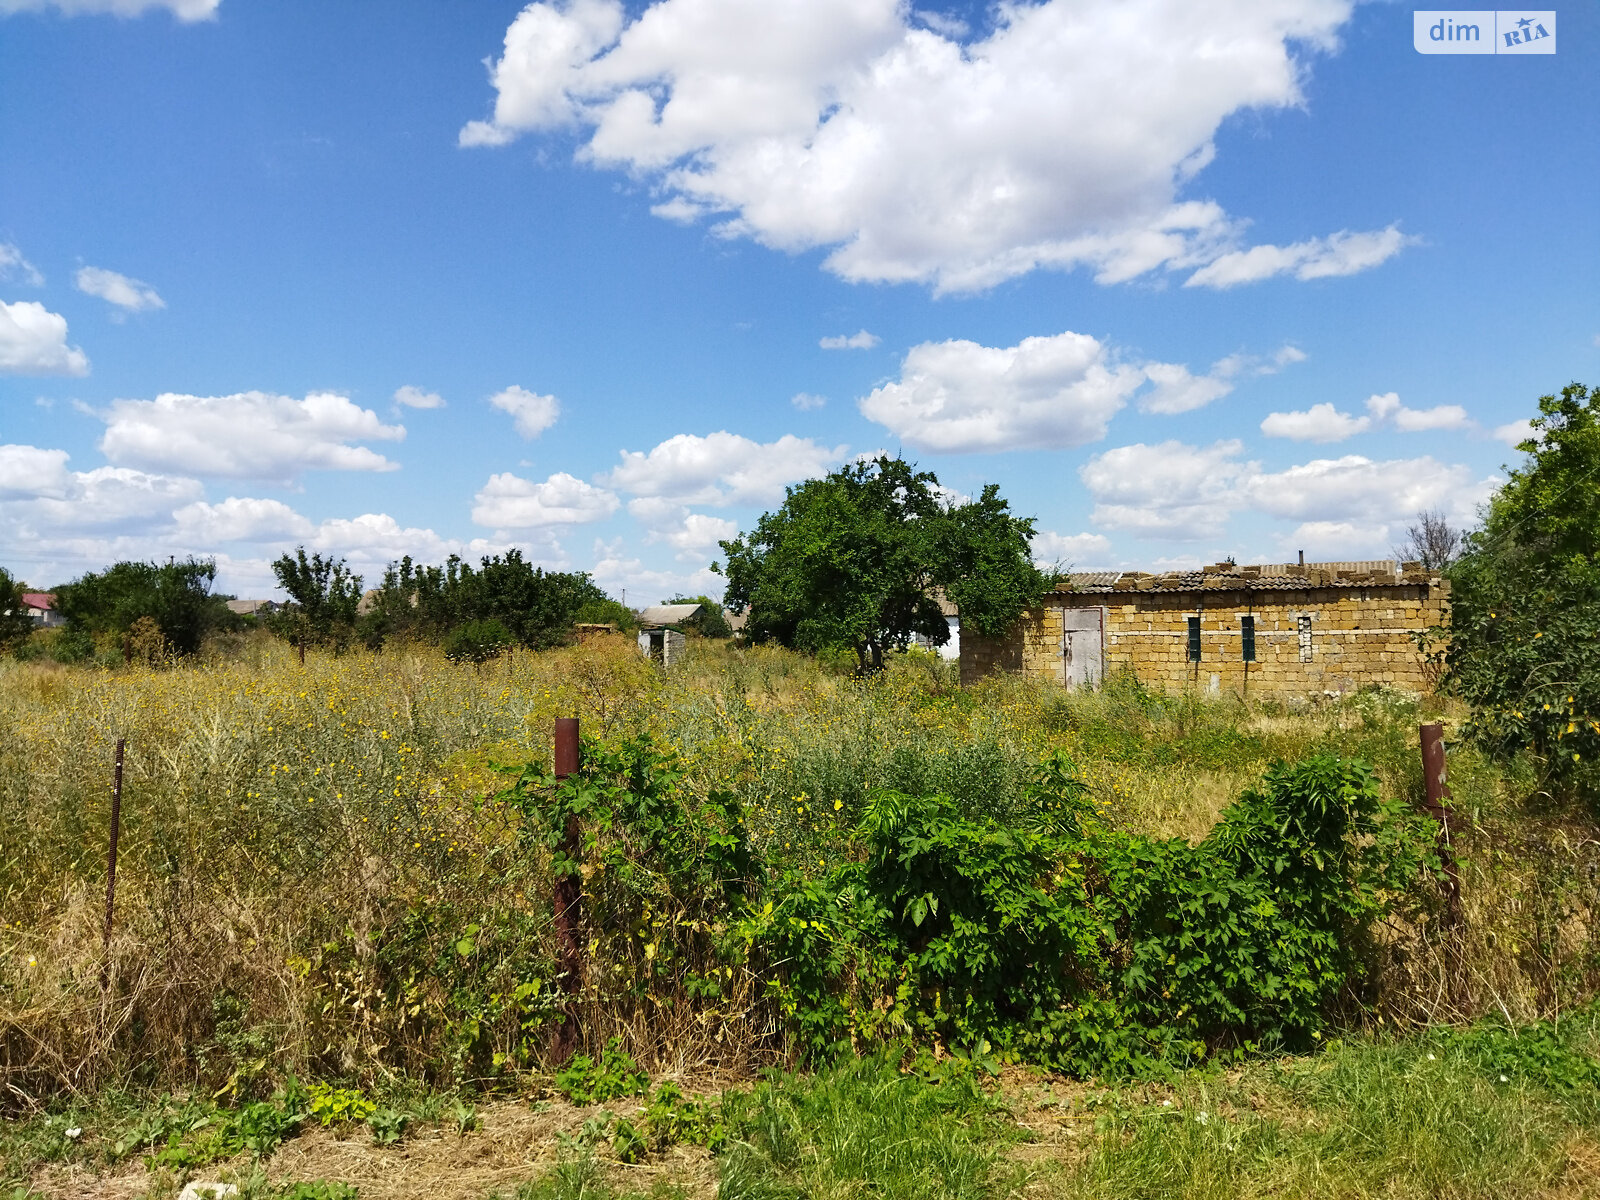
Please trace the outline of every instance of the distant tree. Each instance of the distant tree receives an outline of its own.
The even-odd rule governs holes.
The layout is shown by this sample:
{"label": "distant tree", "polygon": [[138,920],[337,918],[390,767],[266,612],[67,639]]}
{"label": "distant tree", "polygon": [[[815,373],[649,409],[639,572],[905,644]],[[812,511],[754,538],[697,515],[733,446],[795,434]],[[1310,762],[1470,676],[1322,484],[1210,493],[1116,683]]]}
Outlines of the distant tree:
{"label": "distant tree", "polygon": [[1451,526],[1442,510],[1434,509],[1418,513],[1417,521],[1407,528],[1407,540],[1395,549],[1396,557],[1403,562],[1420,562],[1426,571],[1439,571],[1450,565],[1459,555],[1463,547],[1463,532]]}
{"label": "distant tree", "polygon": [[353,635],[362,593],[362,577],[353,573],[344,559],[314,553],[308,557],[302,545],[293,555],[284,554],[271,565],[280,586],[289,594],[292,606],[276,619],[275,626],[298,645],[329,643],[341,646]]}
{"label": "distant tree", "polygon": [[932,472],[919,472],[901,459],[883,456],[789,488],[784,506],[761,517],[754,531],[720,545],[727,556],[726,573],[728,609],[750,614],[744,631],[755,641],[771,641],[811,651],[849,648],[862,672],[881,669],[886,650],[904,649],[917,634],[939,645],[948,641],[948,625],[936,595],[941,589],[959,608],[963,626],[988,635],[1002,634],[1043,591],[1046,581],[1031,561],[1032,520],[1013,517],[994,485],[985,488],[978,501],[951,505]]}
{"label": "distant tree", "polygon": [[565,641],[581,614],[614,602],[584,573],[547,572],[524,559],[520,551],[514,549],[501,556],[484,557],[476,568],[453,555],[441,568],[416,564],[408,556],[389,566],[369,612],[362,622],[362,632],[369,645],[380,645],[389,638],[444,641],[452,632],[470,623],[493,621],[509,632],[512,643],[538,649]]}
{"label": "distant tree", "polygon": [[65,617],[69,634],[96,636],[125,636],[142,617],[152,622],[174,654],[185,655],[196,652],[207,634],[234,622],[222,596],[211,593],[216,573],[215,560],[190,559],[162,563],[121,561],[99,573],[90,573],[56,589],[55,608]]}
{"label": "distant tree", "polygon": [[587,601],[581,606],[575,616],[576,623],[585,624],[612,624],[620,631],[629,631],[638,627],[637,615],[623,603],[608,596]]}
{"label": "distant tree", "polygon": [[0,568],[0,650],[10,650],[28,639],[33,629],[33,621],[24,607],[23,598],[25,588],[21,581],[15,579],[4,568]]}
{"label": "distant tree", "polygon": [[680,595],[662,602],[669,605],[688,604],[699,604],[702,611],[684,623],[685,630],[706,638],[723,639],[732,637],[733,629],[725,614],[723,604],[705,595],[691,596]]}
{"label": "distant tree", "polygon": [[1451,585],[1449,624],[1435,633],[1445,640],[1445,681],[1474,706],[1468,734],[1497,752],[1529,749],[1542,760],[1552,781],[1600,782],[1600,504],[1600,390],[1573,383],[1558,396],[1541,396],[1532,436],[1517,446],[1527,457],[1491,499],[1482,529],[1466,535],[1464,552],[1446,571]]}

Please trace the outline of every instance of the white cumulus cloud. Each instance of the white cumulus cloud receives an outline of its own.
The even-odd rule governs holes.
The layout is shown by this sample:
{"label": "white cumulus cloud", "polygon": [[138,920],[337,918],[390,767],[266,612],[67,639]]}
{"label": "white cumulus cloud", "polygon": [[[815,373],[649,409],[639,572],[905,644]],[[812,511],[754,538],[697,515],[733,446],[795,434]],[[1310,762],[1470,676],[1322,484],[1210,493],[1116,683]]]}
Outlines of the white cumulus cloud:
{"label": "white cumulus cloud", "polygon": [[1026,338],[1016,346],[995,349],[965,339],[921,344],[907,352],[899,379],[882,385],[860,401],[860,412],[917,447],[942,452],[1053,448],[1081,445],[1104,437],[1110,419],[1146,379],[1141,369],[1119,362],[1095,337],[1068,331],[1054,336]]}
{"label": "white cumulus cloud", "polygon": [[1315,442],[1335,442],[1381,427],[1389,427],[1401,432],[1418,432],[1475,428],[1475,423],[1460,405],[1442,405],[1423,410],[1406,408],[1396,392],[1371,395],[1366,403],[1367,414],[1359,417],[1339,410],[1329,402],[1315,404],[1308,410],[1270,413],[1260,424],[1261,431],[1268,436]]}
{"label": "white cumulus cloud", "polygon": [[899,379],[881,385],[858,403],[861,412],[913,445],[942,453],[1073,447],[1102,439],[1113,416],[1147,383],[1137,403],[1142,411],[1169,415],[1195,410],[1231,393],[1240,377],[1273,373],[1306,356],[1291,345],[1266,358],[1237,354],[1217,361],[1206,374],[1195,375],[1183,364],[1125,361],[1115,350],[1090,335],[1068,331],[1057,335],[1030,337],[1011,347],[988,347],[965,339],[916,345],[906,354]]}
{"label": "white cumulus cloud", "polygon": [[489,398],[491,406],[511,415],[516,429],[524,438],[533,439],[555,423],[560,413],[560,404],[554,395],[540,395],[518,386],[513,385]]}
{"label": "white cumulus cloud", "polygon": [[1146,537],[1181,541],[1219,538],[1233,512],[1243,504],[1239,489],[1241,481],[1260,469],[1254,464],[1237,460],[1243,448],[1239,440],[1226,440],[1201,448],[1170,440],[1153,446],[1141,443],[1111,449],[1090,459],[1080,470],[1080,477],[1096,503],[1090,519],[1098,526]]}
{"label": "white cumulus cloud", "polygon": [[1534,431],[1530,421],[1524,418],[1495,427],[1492,434],[1496,439],[1514,448],[1522,442],[1534,436]]}
{"label": "white cumulus cloud", "polygon": [[[721,236],[750,238],[787,251],[829,247],[826,268],[851,281],[929,281],[941,290],[979,290],[1037,268],[1087,266],[1109,283],[1157,269],[1195,269],[1237,250],[1242,225],[1211,202],[1181,196],[1215,154],[1215,131],[1233,113],[1298,106],[1311,55],[1332,50],[1353,5],[1347,0],[1224,0],[1199,6],[1184,0],[1050,0],[994,6],[992,29],[970,38],[964,24],[919,15],[901,0],[660,0],[629,12],[619,0],[537,0],[517,14],[489,71],[496,98],[490,119],[468,122],[458,137],[462,146],[502,146],[525,132],[563,131],[579,137],[579,160],[643,177],[657,190],[656,214],[679,222],[710,218]],[[1304,279],[1362,269],[1398,250],[1389,231],[1336,234],[1275,251]]]}
{"label": "white cumulus cloud", "polygon": [[80,292],[100,298],[126,312],[138,312],[166,308],[165,302],[153,287],[140,281],[107,269],[85,266],[76,272],[75,285]]}
{"label": "white cumulus cloud", "polygon": [[791,405],[801,411],[812,411],[824,407],[828,401],[825,396],[804,392],[798,392],[790,400]]}
{"label": "white cumulus cloud", "polygon": [[620,464],[599,481],[636,496],[667,498],[686,504],[760,504],[781,498],[786,485],[824,474],[847,453],[843,445],[831,449],[806,438],[786,434],[772,443],[761,443],[723,430],[704,436],[681,433],[662,442],[647,453],[623,450]]}
{"label": "white cumulus cloud", "polygon": [[863,329],[854,334],[846,335],[826,336],[820,339],[819,346],[824,349],[834,350],[841,349],[871,349],[880,344],[881,338]]}
{"label": "white cumulus cloud", "polygon": [[646,543],[664,543],[677,551],[680,559],[689,560],[706,557],[722,541],[738,537],[739,529],[737,522],[707,514],[693,512],[685,505],[659,497],[638,497],[628,502],[628,512],[646,529]]}
{"label": "white cumulus cloud", "polygon": [[65,318],[48,310],[40,303],[28,301],[10,303],[0,302],[0,374],[85,376],[89,371],[89,362],[82,350],[67,344],[68,328]]}
{"label": "white cumulus cloud", "polygon": [[108,425],[99,446],[109,460],[155,470],[174,470],[197,475],[291,482],[306,470],[388,471],[399,466],[368,447],[351,443],[372,440],[400,441],[406,435],[403,426],[383,424],[374,413],[335,393],[312,393],[303,400],[256,391],[207,397],[165,393],[150,401],[115,399],[103,417]]}
{"label": "white cumulus cloud", "polygon": [[52,9],[64,15],[107,14],[125,17],[133,17],[150,10],[165,9],[180,21],[189,22],[209,19],[215,16],[222,0],[0,0],[0,15]]}
{"label": "white cumulus cloud", "polygon": [[530,481],[508,472],[492,475],[475,497],[472,518],[477,525],[497,529],[525,529],[584,524],[606,519],[616,511],[620,503],[615,494],[562,472],[553,474],[543,482]]}
{"label": "white cumulus cloud", "polygon": [[429,391],[410,385],[406,385],[397,389],[393,395],[393,401],[399,406],[417,409],[436,409],[445,406],[445,401],[438,393]]}
{"label": "white cumulus cloud", "polygon": [[217,504],[199,501],[176,510],[173,514],[179,537],[201,546],[216,547],[220,542],[276,542],[289,539],[303,540],[314,534],[313,524],[285,503],[274,499],[229,497]]}
{"label": "white cumulus cloud", "polygon": [[65,451],[18,444],[0,445],[0,499],[18,497],[65,496],[71,478],[65,467],[70,455]]}
{"label": "white cumulus cloud", "polygon": [[1367,416],[1356,417],[1336,409],[1332,403],[1324,402],[1312,406],[1307,411],[1271,412],[1260,424],[1260,428],[1267,436],[1314,442],[1336,442],[1366,431],[1371,426],[1371,418]]}

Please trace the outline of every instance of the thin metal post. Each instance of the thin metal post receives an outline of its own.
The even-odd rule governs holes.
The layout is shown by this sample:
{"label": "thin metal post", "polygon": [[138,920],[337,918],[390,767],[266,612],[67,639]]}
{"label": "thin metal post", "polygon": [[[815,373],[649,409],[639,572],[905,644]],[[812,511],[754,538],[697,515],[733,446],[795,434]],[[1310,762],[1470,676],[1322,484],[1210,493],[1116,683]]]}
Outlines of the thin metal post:
{"label": "thin metal post", "polygon": [[1449,803],[1451,794],[1447,781],[1445,741],[1442,723],[1433,723],[1419,726],[1425,790],[1425,806],[1438,823],[1438,847],[1441,866],[1446,876],[1444,887],[1446,898],[1448,920],[1451,925],[1459,924],[1463,915],[1458,866],[1453,852],[1451,824],[1455,814]]}
{"label": "thin metal post", "polygon": [[[578,1038],[576,998],[580,988],[583,961],[581,880],[575,873],[563,873],[555,880],[553,906],[561,989],[567,998],[561,1023],[555,1030],[551,1051],[553,1060],[558,1064],[566,1062],[577,1049]],[[556,718],[554,734],[554,774],[558,783],[577,773],[580,766],[579,722],[577,718]],[[569,814],[563,831],[561,854],[567,863],[576,864],[581,854],[581,828],[577,815]]]}
{"label": "thin metal post", "polygon": [[125,738],[118,738],[115,745],[115,756],[109,836],[107,882],[103,938],[103,957],[101,973],[101,990],[105,990],[109,982],[111,944],[113,929],[114,903],[120,822],[120,807],[124,766]]}

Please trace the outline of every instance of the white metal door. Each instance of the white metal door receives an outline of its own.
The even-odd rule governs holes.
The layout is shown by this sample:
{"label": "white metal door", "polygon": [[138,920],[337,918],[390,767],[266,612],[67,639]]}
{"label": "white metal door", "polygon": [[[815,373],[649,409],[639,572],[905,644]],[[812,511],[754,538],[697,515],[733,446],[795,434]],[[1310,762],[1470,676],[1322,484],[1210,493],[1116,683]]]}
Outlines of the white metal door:
{"label": "white metal door", "polygon": [[1068,608],[1064,610],[1063,652],[1065,684],[1069,688],[1098,684],[1104,673],[1104,637],[1105,609],[1100,607],[1087,608]]}

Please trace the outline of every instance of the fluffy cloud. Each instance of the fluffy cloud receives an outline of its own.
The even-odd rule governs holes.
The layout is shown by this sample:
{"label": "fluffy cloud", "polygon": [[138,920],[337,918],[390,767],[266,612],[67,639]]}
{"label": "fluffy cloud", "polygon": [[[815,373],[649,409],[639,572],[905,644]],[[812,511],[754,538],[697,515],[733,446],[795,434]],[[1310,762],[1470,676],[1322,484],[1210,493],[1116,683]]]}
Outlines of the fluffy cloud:
{"label": "fluffy cloud", "polygon": [[272,499],[230,497],[215,505],[201,501],[179,508],[173,514],[179,538],[196,545],[213,547],[226,542],[273,542],[288,539],[303,540],[313,536],[315,528],[311,522],[283,502]]}
{"label": "fluffy cloud", "polygon": [[1259,463],[1241,460],[1242,444],[1234,439],[1199,448],[1176,442],[1121,447],[1092,458],[1079,473],[1097,504],[1090,517],[1096,525],[1141,536],[1177,540],[1218,540],[1234,514],[1245,511],[1299,524],[1287,543],[1317,548],[1315,552],[1329,557],[1359,545],[1363,553],[1386,553],[1390,532],[1425,509],[1442,509],[1458,524],[1467,524],[1498,481],[1474,478],[1468,467],[1438,462],[1431,457],[1378,461],[1355,455],[1315,460],[1274,472],[1264,471]]}
{"label": "fluffy cloud", "polygon": [[1143,385],[1151,385],[1138,401],[1142,411],[1166,414],[1189,412],[1230,393],[1241,376],[1269,374],[1306,357],[1295,347],[1285,346],[1269,359],[1237,354],[1220,360],[1204,375],[1194,375],[1185,365],[1157,362],[1129,363],[1092,336],[1069,331],[1057,335],[1027,338],[1014,347],[995,348],[964,340],[920,344],[907,352],[899,379],[880,386],[859,402],[860,411],[914,446],[940,452],[980,452],[1077,446],[1105,437],[1109,421]]}
{"label": "fluffy cloud", "polygon": [[[901,0],[656,0],[630,20],[620,0],[540,0],[521,9],[490,72],[496,95],[492,119],[468,122],[458,138],[463,146],[503,145],[526,131],[575,130],[581,160],[646,177],[658,189],[657,215],[681,221],[712,217],[719,233],[790,251],[831,246],[827,269],[855,281],[930,281],[943,290],[979,290],[1042,266],[1089,266],[1108,283],[1159,268],[1190,270],[1237,251],[1240,225],[1211,203],[1178,195],[1213,158],[1215,130],[1233,113],[1298,105],[1309,51],[1330,50],[1352,7],[1349,0],[1224,1],[1200,6],[1180,0],[1058,0],[997,6],[988,34],[969,41],[961,23],[923,19]],[[1276,267],[1309,278],[1372,266],[1398,248],[1390,231],[1339,234],[1272,251],[1295,261]]]}
{"label": "fluffy cloud", "polygon": [[1222,289],[1290,273],[1298,280],[1350,275],[1380,265],[1419,239],[1401,234],[1397,226],[1392,225],[1382,230],[1365,232],[1342,231],[1328,237],[1311,239],[1282,247],[1266,244],[1221,255],[1189,276],[1184,287],[1203,286]]}
{"label": "fluffy cloud", "polygon": [[600,479],[603,484],[638,496],[671,499],[683,504],[758,504],[780,499],[785,485],[824,474],[847,453],[843,445],[831,449],[807,439],[787,434],[766,445],[720,430],[705,436],[682,434],[669,438],[646,453],[623,450],[620,465]]}
{"label": "fluffy cloud", "polygon": [[1522,442],[1534,436],[1534,432],[1531,423],[1527,418],[1497,426],[1493,431],[1494,438],[1514,448]]}
{"label": "fluffy cloud", "polygon": [[165,302],[151,286],[140,281],[103,268],[83,267],[76,272],[75,285],[79,291],[102,299],[126,312],[136,312],[166,308]]}
{"label": "fluffy cloud", "polygon": [[1111,550],[1111,541],[1103,535],[1088,533],[1064,535],[1049,531],[1039,531],[1031,541],[1032,555],[1037,562],[1046,567],[1058,566],[1083,569],[1084,563],[1106,562]]}
{"label": "fluffy cloud", "polygon": [[1371,395],[1366,403],[1367,415],[1359,417],[1337,410],[1330,402],[1313,405],[1309,410],[1271,413],[1261,422],[1260,428],[1267,436],[1318,442],[1335,442],[1385,425],[1401,432],[1416,432],[1473,428],[1475,424],[1462,407],[1455,405],[1441,405],[1425,410],[1411,409],[1404,406],[1395,392]]}
{"label": "fluffy cloud", "polygon": [[492,475],[475,497],[472,519],[479,525],[496,529],[525,529],[583,524],[606,519],[617,510],[620,501],[614,494],[564,473],[555,473],[543,482],[530,481],[508,472]]}
{"label": "fluffy cloud", "polygon": [[212,398],[166,393],[151,401],[115,400],[104,417],[107,427],[99,446],[109,460],[154,470],[165,469],[199,475],[291,482],[306,470],[386,471],[398,466],[369,448],[350,443],[369,440],[402,440],[406,434],[402,426],[383,425],[374,412],[359,407],[343,395],[316,392],[301,399],[253,391]]}
{"label": "fluffy cloud", "polygon": [[489,402],[493,407],[512,415],[516,429],[524,438],[533,439],[555,423],[560,413],[559,401],[552,395],[540,395],[518,386],[512,386],[491,397]]}
{"label": "fluffy cloud", "polygon": [[191,22],[213,18],[222,0],[0,0],[0,15],[8,15],[21,12],[53,9],[67,16],[86,14],[110,14],[125,17],[136,16],[153,9],[169,10],[180,21]]}
{"label": "fluffy cloud", "polygon": [[25,301],[10,303],[0,302],[0,374],[85,376],[89,370],[89,361],[81,349],[67,345],[68,326],[64,317],[48,310],[37,302]]}
{"label": "fluffy cloud", "polygon": [[963,339],[915,346],[906,355],[899,380],[884,384],[860,401],[860,412],[916,446],[935,451],[989,451],[1076,446],[1104,437],[1109,421],[1146,378],[1138,368],[1118,363],[1100,342],[1088,335],[1068,332],[1053,336],[1028,338],[1012,348],[990,348]]}
{"label": "fluffy cloud", "polygon": [[[35,473],[31,479],[14,479],[0,496],[0,523],[12,544],[49,543],[59,538],[82,534],[133,533],[171,525],[173,509],[200,499],[203,490],[197,480],[146,473],[126,468],[101,467],[85,472],[65,472],[63,451],[35,451]],[[32,447],[6,447],[5,451],[29,451]]]}
{"label": "fluffy cloud", "polygon": [[0,280],[8,281],[13,279],[31,286],[43,286],[44,277],[22,254],[18,247],[10,243],[0,243]]}
{"label": "fluffy cloud", "polygon": [[819,346],[824,349],[871,349],[880,344],[881,338],[863,329],[852,335],[827,336],[820,339]]}
{"label": "fluffy cloud", "polygon": [[1096,525],[1141,536],[1174,540],[1215,539],[1221,535],[1231,515],[1242,503],[1239,491],[1241,481],[1259,469],[1255,464],[1237,461],[1243,445],[1235,439],[1200,448],[1169,440],[1158,445],[1135,444],[1113,449],[1090,459],[1080,470],[1080,477],[1097,503],[1090,517]]}
{"label": "fluffy cloud", "polygon": [[826,397],[806,392],[800,392],[791,397],[790,403],[797,409],[801,411],[812,411],[824,407],[827,402]]}
{"label": "fluffy cloud", "polygon": [[1261,431],[1268,436],[1304,441],[1323,442],[1336,442],[1367,430],[1371,425],[1370,417],[1354,417],[1347,413],[1338,411],[1332,403],[1325,402],[1314,405],[1306,411],[1271,412],[1260,424]]}
{"label": "fluffy cloud", "polygon": [[50,496],[59,498],[65,494],[69,480],[66,464],[70,456],[64,450],[44,449],[28,445],[0,445],[0,498]]}
{"label": "fluffy cloud", "polygon": [[1441,405],[1425,410],[1409,409],[1401,403],[1397,394],[1392,392],[1368,397],[1367,408],[1375,423],[1387,422],[1401,432],[1420,432],[1471,428],[1474,424],[1462,407],[1457,405]]}
{"label": "fluffy cloud", "polygon": [[438,393],[425,391],[415,386],[407,385],[397,389],[393,395],[393,401],[400,406],[417,409],[434,409],[444,407],[445,401]]}
{"label": "fluffy cloud", "polygon": [[1492,484],[1476,481],[1466,466],[1443,464],[1428,456],[1412,459],[1376,461],[1356,454],[1333,459],[1319,459],[1278,472],[1253,474],[1241,487],[1242,496],[1253,509],[1273,516],[1306,521],[1356,521],[1371,525],[1412,518],[1420,511],[1435,509],[1447,510],[1459,523],[1469,518]]}
{"label": "fluffy cloud", "polygon": [[646,530],[646,543],[663,543],[672,547],[683,561],[702,559],[717,548],[719,542],[737,537],[740,531],[737,522],[691,511],[687,506],[657,497],[638,497],[628,503],[628,511]]}

